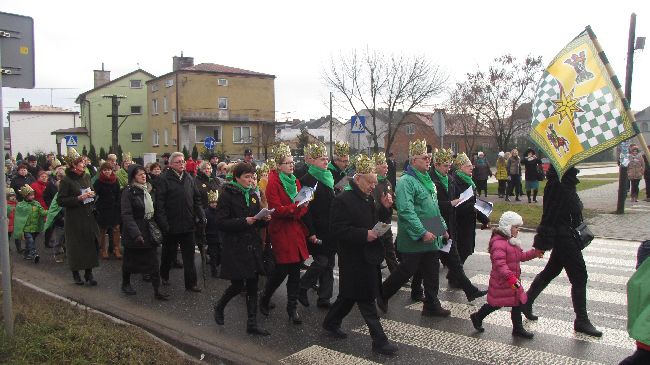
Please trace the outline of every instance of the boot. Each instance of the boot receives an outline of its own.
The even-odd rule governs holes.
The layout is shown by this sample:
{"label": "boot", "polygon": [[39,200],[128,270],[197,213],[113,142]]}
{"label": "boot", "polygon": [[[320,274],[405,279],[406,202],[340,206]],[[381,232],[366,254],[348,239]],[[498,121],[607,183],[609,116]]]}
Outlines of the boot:
{"label": "boot", "polygon": [[84,285],[84,283],[81,279],[79,272],[80,271],[72,271],[73,279],[75,284],[78,285]]}
{"label": "boot", "polygon": [[132,287],[130,283],[123,283],[121,287],[122,292],[127,295],[136,295],[136,292]]}
{"label": "boot", "polygon": [[310,304],[309,301],[307,294],[307,289],[300,288],[298,295],[298,300],[303,306],[308,307],[309,307]]}
{"label": "boot", "polygon": [[474,328],[478,331],[480,332],[484,332],[484,328],[482,326],[482,322],[483,318],[479,317],[480,310],[479,312],[473,313],[470,316],[470,318]]}
{"label": "boot", "polygon": [[214,316],[215,322],[219,325],[224,325],[224,311],[226,306],[228,302],[238,294],[238,291],[234,290],[231,284],[226,290],[222,296],[214,307]]}
{"label": "boot", "polygon": [[521,309],[518,307],[513,307],[511,313],[511,317],[513,325],[512,335],[516,337],[520,337],[528,339],[532,339],[535,335],[533,333],[528,331],[523,327],[521,313]]}
{"label": "boot", "polygon": [[297,325],[302,324],[302,320],[299,315],[297,311],[297,297],[294,295],[290,295],[288,296],[287,305],[287,311],[289,318],[292,322],[292,323]]}
{"label": "boot", "polygon": [[122,259],[122,255],[120,249],[120,235],[119,226],[117,226],[117,227],[113,229],[113,252],[116,259]]}
{"label": "boot", "polygon": [[588,317],[586,306],[586,286],[582,286],[578,287],[573,285],[571,290],[571,294],[575,313],[576,313],[576,318],[574,322],[574,330],[591,336],[598,337],[602,337],[602,332],[596,329],[590,321]]}
{"label": "boot", "polygon": [[265,293],[264,293],[260,296],[259,301],[259,307],[260,313],[264,315],[265,316],[269,316],[271,308],[270,307],[270,298],[265,295]]}
{"label": "boot", "polygon": [[256,318],[257,312],[257,297],[256,293],[247,293],[246,297],[247,315],[247,321],[246,332],[250,334],[258,335],[263,336],[267,336],[271,334],[267,331],[258,327]]}
{"label": "boot", "polygon": [[522,313],[530,320],[538,320],[538,316],[534,315],[532,311],[532,306],[534,301],[543,290],[549,283],[541,278],[538,274],[531,284],[531,285],[527,292],[527,303],[522,305],[521,306]]}
{"label": "boot", "polygon": [[532,191],[528,190],[526,192],[528,200],[528,203],[531,203],[531,192]]}
{"label": "boot", "polygon": [[537,197],[538,191],[539,190],[535,189],[533,191],[533,202],[536,203],[537,203]]}
{"label": "boot", "polygon": [[109,258],[108,252],[107,249],[107,235],[103,233],[100,237],[99,244],[100,257],[105,260]]}
{"label": "boot", "polygon": [[154,286],[154,298],[158,300],[164,301],[168,301],[170,295],[167,293],[162,292],[159,290],[159,286]]}
{"label": "boot", "polygon": [[84,278],[86,282],[87,283],[92,286],[96,286],[97,285],[97,281],[94,278],[91,269],[86,269],[85,271]]}
{"label": "boot", "polygon": [[214,256],[211,256],[210,263],[210,265],[211,277],[216,278],[218,278],[218,263]]}

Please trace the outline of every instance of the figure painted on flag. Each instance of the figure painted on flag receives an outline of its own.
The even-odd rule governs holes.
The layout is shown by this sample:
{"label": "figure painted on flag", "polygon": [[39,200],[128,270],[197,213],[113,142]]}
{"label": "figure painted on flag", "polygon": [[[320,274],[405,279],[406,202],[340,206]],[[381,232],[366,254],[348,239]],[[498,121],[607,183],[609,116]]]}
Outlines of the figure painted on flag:
{"label": "figure painted on flag", "polygon": [[554,124],[550,123],[548,126],[547,137],[548,140],[552,145],[555,149],[558,155],[561,156],[564,154],[569,152],[569,141],[564,137],[558,135],[554,128]]}

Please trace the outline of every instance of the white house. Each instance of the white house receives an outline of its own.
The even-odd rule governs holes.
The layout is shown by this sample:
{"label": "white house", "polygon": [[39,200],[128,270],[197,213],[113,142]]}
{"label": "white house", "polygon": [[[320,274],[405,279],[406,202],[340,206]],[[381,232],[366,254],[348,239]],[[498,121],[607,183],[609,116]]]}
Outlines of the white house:
{"label": "white house", "polygon": [[55,130],[79,127],[80,121],[78,112],[50,106],[31,106],[29,101],[22,100],[19,104],[19,109],[8,113],[9,126],[11,139],[11,155],[14,156],[20,152],[24,157],[27,153],[45,152],[57,152],[57,144],[56,137],[50,134]]}
{"label": "white house", "polygon": [[[275,139],[278,141],[289,141],[294,139],[301,133],[301,129],[305,128],[310,134],[322,142],[329,146],[331,142],[329,138],[329,117],[323,117],[315,120],[305,121],[294,120],[293,122],[278,123],[276,127],[276,134]],[[349,122],[347,126],[335,119],[333,119],[332,138],[333,142],[340,141],[348,142],[348,134]]]}

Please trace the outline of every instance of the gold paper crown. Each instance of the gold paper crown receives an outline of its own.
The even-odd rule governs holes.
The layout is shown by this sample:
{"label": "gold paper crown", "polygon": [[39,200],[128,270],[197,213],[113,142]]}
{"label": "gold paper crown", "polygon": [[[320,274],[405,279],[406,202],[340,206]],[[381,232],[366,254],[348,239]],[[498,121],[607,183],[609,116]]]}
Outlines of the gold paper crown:
{"label": "gold paper crown", "polygon": [[208,201],[209,203],[216,202],[217,202],[219,195],[218,191],[216,190],[211,190],[207,192]]}
{"label": "gold paper crown", "polygon": [[267,159],[265,163],[265,166],[268,166],[268,170],[275,170],[277,166],[277,164],[274,159]]}
{"label": "gold paper crown", "polygon": [[123,163],[125,161],[132,161],[132,156],[130,152],[125,152],[127,153],[123,153],[123,157],[122,159]]}
{"label": "gold paper crown", "polygon": [[27,197],[30,194],[34,192],[34,189],[29,185],[25,184],[24,186],[20,188],[19,192],[23,197]]}
{"label": "gold paper crown", "polygon": [[462,152],[458,154],[454,163],[458,167],[468,164],[468,163],[471,164],[471,160],[469,158],[464,152]]}
{"label": "gold paper crown", "polygon": [[355,159],[355,172],[358,174],[367,174],[374,173],[376,166],[374,160],[363,154],[359,154]]}
{"label": "gold paper crown", "polygon": [[305,155],[313,159],[319,158],[325,156],[327,156],[327,150],[324,144],[320,143],[316,143],[314,144],[308,144],[305,149]]}
{"label": "gold paper crown", "polygon": [[333,154],[340,157],[343,156],[348,156],[349,154],[349,144],[345,142],[340,141],[336,141],[334,148]]}
{"label": "gold paper crown", "polygon": [[451,148],[447,149],[444,149],[444,148],[439,150],[437,149],[434,151],[433,156],[434,163],[439,164],[451,164],[453,161],[453,152]]}
{"label": "gold paper crown", "polygon": [[61,166],[61,162],[57,159],[55,158],[52,162],[52,164],[51,164],[53,168],[55,168],[59,166]]}
{"label": "gold paper crown", "polygon": [[284,158],[291,156],[291,151],[290,147],[286,144],[282,143],[279,143],[278,145],[274,147],[272,152],[273,156],[274,159],[277,164],[281,163]]}
{"label": "gold paper crown", "polygon": [[268,164],[264,164],[262,165],[257,167],[256,170],[256,172],[259,180],[261,178],[263,174],[268,174],[270,170]]}
{"label": "gold paper crown", "polygon": [[409,156],[417,156],[427,154],[427,143],[425,139],[417,140],[417,139],[409,143]]}
{"label": "gold paper crown", "polygon": [[386,156],[384,152],[380,152],[372,155],[374,156],[372,157],[375,162],[375,165],[383,165],[387,163]]}
{"label": "gold paper crown", "polygon": [[74,147],[68,147],[67,155],[63,157],[64,160],[68,166],[72,166],[73,161],[77,158],[81,156],[80,155],[76,150]]}
{"label": "gold paper crown", "polygon": [[6,195],[16,195],[16,194],[13,188],[9,187],[7,187],[6,190]]}

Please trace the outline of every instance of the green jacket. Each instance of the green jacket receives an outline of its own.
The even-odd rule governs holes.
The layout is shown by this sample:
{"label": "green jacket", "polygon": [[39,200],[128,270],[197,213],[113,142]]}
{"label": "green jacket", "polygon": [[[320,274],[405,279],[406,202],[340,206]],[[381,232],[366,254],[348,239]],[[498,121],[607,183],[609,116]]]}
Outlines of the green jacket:
{"label": "green jacket", "polygon": [[122,168],[120,168],[116,173],[117,178],[120,188],[120,190],[123,190],[126,185],[128,185],[128,174],[126,170]]}
{"label": "green jacket", "polygon": [[13,239],[22,239],[25,232],[29,233],[42,232],[44,224],[44,218],[48,212],[35,200],[29,201],[23,200],[17,204],[15,213]]}
{"label": "green jacket", "polygon": [[[427,232],[419,218],[427,218],[437,216],[441,216],[436,193],[431,194],[417,178],[407,172],[400,179],[397,184],[396,191],[396,201],[398,217],[398,227],[396,239],[396,246],[398,251],[408,253],[434,251],[440,249],[443,244],[443,237],[438,237],[432,242],[424,242],[419,239]],[[443,223],[446,229],[446,224],[443,218]]]}
{"label": "green jacket", "polygon": [[628,323],[627,327],[630,337],[646,345],[650,345],[650,285],[647,284],[650,282],[650,259],[646,259],[644,263],[637,270],[630,279],[627,284],[628,312]]}
{"label": "green jacket", "polygon": [[57,215],[60,213],[63,208],[59,205],[57,200],[58,198],[58,192],[57,192],[54,197],[47,213],[47,216],[44,228],[44,230],[46,230],[53,226],[55,220]]}

